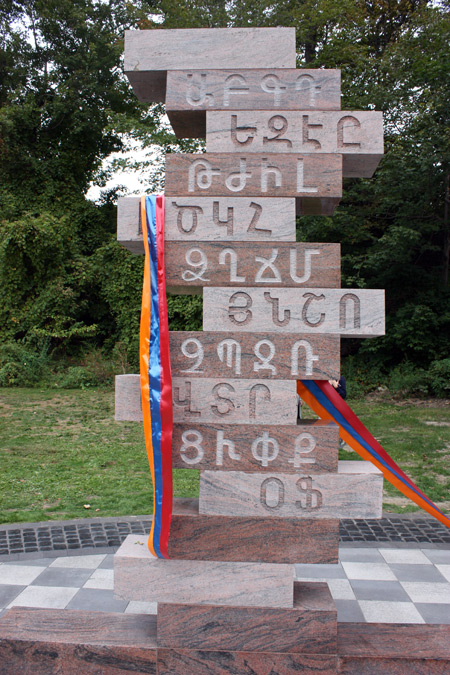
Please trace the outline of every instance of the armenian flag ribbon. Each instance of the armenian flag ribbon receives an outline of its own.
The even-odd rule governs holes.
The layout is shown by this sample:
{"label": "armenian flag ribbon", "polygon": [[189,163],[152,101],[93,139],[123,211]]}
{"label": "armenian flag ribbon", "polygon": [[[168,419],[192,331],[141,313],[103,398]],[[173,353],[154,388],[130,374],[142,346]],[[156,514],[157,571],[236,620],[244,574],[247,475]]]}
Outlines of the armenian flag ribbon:
{"label": "armenian flag ribbon", "polygon": [[398,466],[371,434],[334,388],[327,381],[309,380],[298,380],[297,385],[297,392],[309,407],[322,419],[333,421],[339,425],[339,436],[364,459],[370,461],[381,470],[387,480],[406,496],[446,526],[450,528],[450,520],[412,481]]}
{"label": "armenian flag ribbon", "polygon": [[145,440],[146,447],[153,485],[154,511],[151,530],[148,542],[149,550],[154,556],[168,558],[167,552],[172,510],[172,431],[173,427],[172,388],[164,265],[164,195],[153,195],[141,198],[141,218],[145,255],[140,331],[140,378]]}

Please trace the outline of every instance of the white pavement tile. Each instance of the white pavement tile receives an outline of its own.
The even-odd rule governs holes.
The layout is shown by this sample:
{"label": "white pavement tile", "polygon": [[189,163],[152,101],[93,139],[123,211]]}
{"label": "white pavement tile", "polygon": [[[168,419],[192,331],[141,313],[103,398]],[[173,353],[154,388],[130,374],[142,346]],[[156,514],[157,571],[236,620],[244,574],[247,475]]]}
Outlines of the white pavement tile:
{"label": "white pavement tile", "polygon": [[417,549],[379,549],[381,554],[387,563],[412,564],[433,564],[421,550]]}
{"label": "white pavement tile", "polygon": [[370,623],[406,623],[425,624],[424,620],[412,602],[369,601],[364,601],[360,600],[359,604],[363,613],[365,620]]}
{"label": "white pavement tile", "polygon": [[157,614],[157,603],[153,602],[130,601],[128,605],[125,610],[125,613],[150,614]]}
{"label": "white pavement tile", "polygon": [[356,598],[350,583],[347,579],[328,579],[327,582],[333,599],[338,600],[355,600]]}
{"label": "white pavement tile", "polygon": [[38,577],[46,568],[39,566],[28,566],[9,564],[4,564],[0,569],[0,584],[9,585],[28,585]]}
{"label": "white pavement tile", "polygon": [[57,587],[29,586],[20,593],[7,607],[10,608],[15,606],[43,608],[60,609],[64,609],[70,601],[79,590],[78,588],[66,587]]}
{"label": "white pavement tile", "polygon": [[95,555],[77,556],[69,556],[57,558],[51,563],[50,567],[74,568],[91,569],[95,569],[102,563],[106,556],[106,554],[93,554]]}
{"label": "white pavement tile", "polygon": [[342,565],[348,578],[352,579],[390,581],[396,581],[397,579],[387,563],[377,563],[351,562],[343,561]]}
{"label": "white pavement tile", "polygon": [[110,569],[96,569],[88,580],[84,583],[83,588],[88,588],[108,590],[114,590],[114,571]]}
{"label": "white pavement tile", "polygon": [[437,564],[436,567],[442,575],[443,576],[450,582],[450,563],[449,565],[443,564]]}
{"label": "white pavement tile", "polygon": [[412,582],[400,581],[401,584],[413,602],[421,603],[450,604],[450,585],[446,583],[430,582]]}

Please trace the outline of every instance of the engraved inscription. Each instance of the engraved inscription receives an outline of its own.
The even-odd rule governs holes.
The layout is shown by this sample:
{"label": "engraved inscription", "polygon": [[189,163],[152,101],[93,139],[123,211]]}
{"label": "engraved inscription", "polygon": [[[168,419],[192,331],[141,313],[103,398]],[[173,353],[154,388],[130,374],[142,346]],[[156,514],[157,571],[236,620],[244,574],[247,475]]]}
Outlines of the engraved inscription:
{"label": "engraved inscription", "polygon": [[278,326],[284,326],[289,324],[290,318],[290,310],[283,310],[283,318],[280,318],[279,311],[279,298],[272,298],[270,292],[264,292],[264,299],[272,305],[272,319],[274,323]]}
{"label": "engraved inscription", "polygon": [[[275,357],[275,347],[272,341],[268,339],[264,339],[257,342],[254,348],[254,352],[260,362],[255,362],[253,367],[255,372],[270,370],[273,375],[277,375],[277,370],[275,366],[269,362]],[[268,354],[264,355],[262,351],[263,346],[268,348]]]}
{"label": "engraved inscription", "polygon": [[356,294],[348,293],[343,295],[340,301],[339,306],[339,313],[340,329],[347,329],[347,308],[350,302],[353,309],[353,326],[349,326],[357,329],[361,327],[361,312],[360,301]]}
{"label": "engraved inscription", "polygon": [[315,138],[310,137],[310,130],[319,129],[323,128],[323,124],[317,124],[309,123],[309,115],[302,115],[302,141],[303,145],[311,149],[316,151],[321,149],[321,143]]}
{"label": "engraved inscription", "polygon": [[351,115],[348,115],[343,117],[338,121],[337,126],[337,145],[338,149],[351,148],[355,148],[359,149],[361,146],[361,142],[346,142],[344,138],[345,130],[349,128],[360,129],[361,125],[360,121],[355,117]]}
{"label": "engraved inscription", "polygon": [[[250,389],[249,398],[249,415],[251,419],[256,419],[257,413],[257,398],[261,400],[266,402],[270,402],[271,398],[270,389],[266,385],[262,384],[256,384]],[[260,396],[258,397],[258,392],[260,392]]]}
{"label": "engraved inscription", "polygon": [[299,478],[296,484],[298,490],[301,495],[301,498],[295,502],[296,506],[302,510],[311,511],[319,509],[322,505],[322,493],[317,489],[313,489],[313,480],[310,476]]}
{"label": "engraved inscription", "polygon": [[[198,214],[203,214],[203,210],[200,206],[190,205],[180,205],[173,201],[172,202],[173,206],[178,209],[177,218],[177,227],[180,233],[188,233],[192,234],[196,231],[198,223]],[[190,226],[186,227],[183,223],[183,216],[186,211],[191,217],[191,221]]]}
{"label": "engraved inscription", "polygon": [[227,258],[229,259],[230,271],[230,282],[245,282],[246,279],[245,276],[239,276],[237,270],[237,266],[238,260],[237,255],[235,250],[231,248],[225,248],[220,251],[219,257],[219,264],[224,266],[227,262]]}
{"label": "engraved inscription", "polygon": [[188,192],[194,192],[196,187],[203,190],[210,188],[212,183],[213,176],[219,176],[221,172],[219,168],[213,168],[211,164],[208,160],[198,159],[192,162],[189,167],[188,178]]}
{"label": "engraved inscription", "polygon": [[261,484],[260,493],[260,503],[266,508],[271,510],[280,508],[283,506],[285,498],[285,490],[283,482],[279,479],[275,477],[266,478]]}
{"label": "engraved inscription", "polygon": [[287,147],[292,147],[292,141],[287,138],[282,138],[288,128],[288,122],[285,116],[279,115],[275,115],[270,118],[268,122],[268,127],[270,131],[275,135],[271,136],[273,137],[263,136],[263,146],[271,143],[280,144],[286,144]]}
{"label": "engraved inscription", "polygon": [[221,341],[217,346],[217,353],[221,362],[226,364],[229,368],[233,368],[234,363],[234,372],[237,376],[241,374],[241,347],[238,341],[232,338],[228,338]]}
{"label": "engraved inscription", "polygon": [[298,77],[296,84],[296,91],[297,91],[302,93],[306,91],[309,97],[309,106],[314,108],[316,100],[316,93],[320,92],[321,86],[316,84],[313,76],[309,74],[303,74]]}
{"label": "engraved inscription", "polygon": [[[194,465],[200,462],[204,456],[204,451],[202,446],[203,438],[202,434],[196,430],[187,430],[182,435],[182,445],[180,448],[180,454],[184,462],[189,465]],[[192,450],[196,451],[194,455],[190,454]]]}
{"label": "engraved inscription", "polygon": [[[261,266],[257,272],[255,278],[255,283],[281,283],[282,279],[279,271],[274,263],[278,255],[278,249],[272,249],[272,253],[270,258],[268,259],[258,256],[255,257],[255,261],[261,264]],[[272,275],[268,277],[262,277],[269,269]]]}
{"label": "engraved inscription", "polygon": [[248,95],[249,87],[244,76],[239,74],[232,74],[226,78],[224,85],[223,98],[223,103],[225,107],[229,107],[230,103],[231,97],[234,96]]}
{"label": "engraved inscription", "polygon": [[213,387],[212,391],[214,398],[218,403],[218,405],[211,405],[211,409],[216,416],[222,417],[227,415],[235,409],[235,405],[233,401],[225,396],[220,395],[220,390],[223,389],[228,393],[235,392],[234,387],[228,383],[219,383]]}
{"label": "engraved inscription", "polygon": [[181,275],[183,280],[187,282],[196,281],[196,280],[209,281],[209,279],[203,276],[205,274],[208,265],[206,256],[200,248],[192,248],[187,251],[185,257],[186,263],[195,269],[199,269],[198,273],[191,270],[184,270]]}
{"label": "engraved inscription", "polygon": [[262,211],[262,206],[257,203],[252,201],[249,206],[254,209],[254,213],[251,220],[247,232],[259,232],[272,233],[272,229],[266,228],[257,227],[257,222],[258,224]]}
{"label": "engraved inscription", "polygon": [[[233,143],[240,147],[246,146],[252,143],[254,136],[256,132],[256,126],[237,126],[237,115],[231,115],[231,128],[230,133]],[[246,134],[245,138],[242,139],[242,134]]]}
{"label": "engraved inscription", "polygon": [[[220,226],[226,226],[226,233],[228,237],[233,236],[234,214],[234,207],[227,207],[227,219],[223,221],[220,218],[220,201],[213,201],[213,221],[215,225]],[[252,204],[249,205],[252,206]]]}
{"label": "engraved inscription", "polygon": [[269,179],[271,179],[270,186],[277,188],[282,186],[282,175],[281,171],[277,166],[270,164],[268,158],[262,158],[261,173],[261,192],[267,192],[269,188]]}
{"label": "engraved inscription", "polygon": [[191,392],[192,384],[189,380],[184,383],[185,389],[185,394],[184,398],[181,398],[180,390],[180,386],[174,386],[173,391],[173,403],[178,406],[183,407],[185,416],[188,417],[199,417],[201,414],[201,412],[192,408]]}
{"label": "engraved inscription", "polygon": [[316,445],[316,440],[310,433],[304,432],[297,437],[295,441],[294,454],[294,458],[287,460],[296,468],[301,468],[303,464],[312,464],[316,463],[316,457],[304,456],[314,452]]}
{"label": "engraved inscription", "polygon": [[[200,372],[204,372],[199,369],[204,357],[204,351],[201,342],[196,338],[189,338],[182,343],[181,348],[182,353],[186,358],[191,359],[196,359],[196,361],[190,368],[181,370],[181,372],[189,373]],[[188,350],[189,345],[193,345],[194,349],[191,351]]]}
{"label": "engraved inscription", "polygon": [[274,74],[267,74],[262,78],[261,85],[261,89],[265,92],[273,95],[273,105],[276,107],[280,107],[283,93],[286,92],[287,87],[282,82],[278,76]]}
{"label": "engraved inscription", "polygon": [[304,162],[303,158],[298,158],[297,163],[297,193],[318,193],[318,187],[310,186],[305,186],[304,181]]}
{"label": "engraved inscription", "polygon": [[241,455],[235,451],[235,443],[232,441],[224,437],[224,432],[221,430],[217,432],[216,443],[216,466],[223,466],[224,449],[228,454],[231,460],[241,461]]}
{"label": "engraved inscription", "polygon": [[311,273],[311,259],[313,255],[319,255],[321,250],[313,249],[305,249],[304,254],[304,271],[303,275],[299,276],[297,274],[297,248],[290,248],[290,275],[293,281],[297,283],[304,283],[310,279]]}
{"label": "engraved inscription", "polygon": [[305,323],[309,326],[313,327],[317,327],[323,323],[325,319],[325,314],[321,312],[316,321],[311,320],[308,316],[308,311],[310,304],[314,301],[321,301],[325,299],[325,294],[318,295],[311,293],[306,293],[302,295],[306,300],[303,306],[302,311],[302,318]]}
{"label": "engraved inscription", "polygon": [[196,74],[188,73],[187,78],[186,101],[193,107],[203,106],[209,104],[213,104],[213,95],[209,92],[207,92],[206,81],[207,83],[207,73],[202,73]]}
{"label": "engraved inscription", "polygon": [[305,374],[310,377],[313,373],[313,363],[319,360],[319,356],[314,354],[310,343],[306,340],[299,340],[293,344],[291,352],[291,374],[295,376],[299,376],[299,360],[300,348],[304,348],[305,360]]}
{"label": "engraved inscription", "polygon": [[[244,325],[249,323],[252,317],[252,313],[250,309],[252,305],[252,300],[249,294],[241,291],[234,293],[231,297],[228,312],[228,316],[233,323],[237,325]],[[231,304],[236,303],[238,304]]]}
{"label": "engraved inscription", "polygon": [[256,438],[251,447],[251,451],[254,458],[260,462],[263,467],[267,467],[269,463],[273,461],[277,458],[279,451],[279,445],[276,439],[270,437],[267,431],[264,431],[261,437]]}

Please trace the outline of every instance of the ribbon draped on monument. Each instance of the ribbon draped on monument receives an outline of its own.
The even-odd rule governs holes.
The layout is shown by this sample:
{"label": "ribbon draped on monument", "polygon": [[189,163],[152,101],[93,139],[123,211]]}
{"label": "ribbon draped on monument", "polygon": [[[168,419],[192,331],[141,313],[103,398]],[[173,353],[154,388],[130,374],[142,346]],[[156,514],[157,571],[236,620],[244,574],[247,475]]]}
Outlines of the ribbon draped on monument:
{"label": "ribbon draped on monument", "polygon": [[406,496],[446,526],[450,528],[450,520],[411,480],[400,468],[370,433],[355,414],[328,381],[310,380],[298,380],[297,389],[299,395],[312,410],[322,419],[332,421],[339,425],[339,435],[349,446],[363,458],[370,461],[381,470],[387,480]]}
{"label": "ribbon draped on monument", "polygon": [[145,253],[145,257],[140,332],[140,379],[145,441],[153,484],[154,510],[151,530],[148,542],[150,552],[157,557],[168,558],[167,552],[172,510],[172,431],[173,427],[172,386],[169,345],[169,338],[164,263],[164,195],[153,195],[141,198],[141,219]]}

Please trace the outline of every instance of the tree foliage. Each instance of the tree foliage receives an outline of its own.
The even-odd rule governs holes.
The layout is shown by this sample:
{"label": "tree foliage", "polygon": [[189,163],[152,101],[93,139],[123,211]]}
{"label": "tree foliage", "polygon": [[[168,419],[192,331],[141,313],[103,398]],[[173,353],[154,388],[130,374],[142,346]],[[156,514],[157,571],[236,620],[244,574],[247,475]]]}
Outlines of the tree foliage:
{"label": "tree foliage", "polygon": [[[450,199],[450,15],[448,1],[400,0],[142,0],[132,5],[116,0],[5,0],[0,9],[0,339],[31,342],[44,338],[64,352],[91,345],[112,348],[118,341],[136,353],[142,263],[115,244],[115,194],[105,194],[98,205],[85,199],[90,182],[103,183],[102,161],[115,151],[125,148],[129,139],[160,146],[169,152],[196,147],[191,141],[177,142],[163,121],[164,105],[139,105],[122,73],[123,30],[134,26],[145,29],[241,26],[295,26],[299,67],[342,69],[342,108],[384,110],[386,154],[373,179],[345,179],[343,199],[334,216],[298,219],[299,240],[342,242],[343,285],[387,289],[387,336],[381,339],[343,342],[346,352],[386,370],[406,360],[424,368],[448,356],[450,344],[450,302],[448,284],[450,237],[449,213]],[[199,299],[170,298],[169,311],[173,328],[199,325]],[[155,183],[159,178],[157,167],[152,167]]]}

